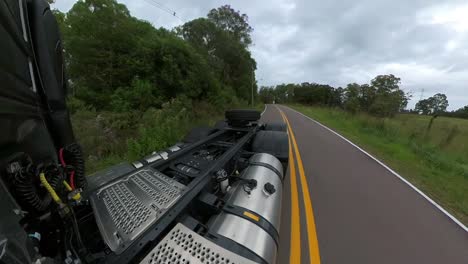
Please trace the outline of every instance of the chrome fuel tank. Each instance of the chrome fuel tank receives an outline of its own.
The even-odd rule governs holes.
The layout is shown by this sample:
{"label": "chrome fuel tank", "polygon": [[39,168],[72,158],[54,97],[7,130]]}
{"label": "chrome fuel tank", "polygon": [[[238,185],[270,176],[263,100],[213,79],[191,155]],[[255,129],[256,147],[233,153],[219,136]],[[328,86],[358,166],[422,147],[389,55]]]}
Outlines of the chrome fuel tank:
{"label": "chrome fuel tank", "polygon": [[229,192],[225,209],[221,214],[217,215],[210,225],[210,232],[223,236],[236,242],[247,248],[263,259],[268,263],[275,263],[278,244],[278,237],[280,225],[280,219],[282,195],[282,190],[283,170],[281,162],[272,155],[263,153],[253,155],[249,160],[249,165],[243,172],[240,180],[237,181]]}

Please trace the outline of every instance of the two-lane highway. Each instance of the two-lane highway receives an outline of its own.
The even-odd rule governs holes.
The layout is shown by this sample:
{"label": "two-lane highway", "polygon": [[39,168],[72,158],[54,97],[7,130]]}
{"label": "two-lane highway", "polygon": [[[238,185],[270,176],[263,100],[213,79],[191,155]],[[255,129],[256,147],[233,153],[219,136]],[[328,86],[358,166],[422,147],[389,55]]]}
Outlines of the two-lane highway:
{"label": "two-lane highway", "polygon": [[324,127],[286,106],[268,105],[262,117],[262,122],[285,121],[289,124],[290,156],[289,176],[285,182],[278,263],[373,263],[433,263],[468,264],[468,233],[463,225],[458,224],[428,200],[399,178],[387,168],[350,143]]}

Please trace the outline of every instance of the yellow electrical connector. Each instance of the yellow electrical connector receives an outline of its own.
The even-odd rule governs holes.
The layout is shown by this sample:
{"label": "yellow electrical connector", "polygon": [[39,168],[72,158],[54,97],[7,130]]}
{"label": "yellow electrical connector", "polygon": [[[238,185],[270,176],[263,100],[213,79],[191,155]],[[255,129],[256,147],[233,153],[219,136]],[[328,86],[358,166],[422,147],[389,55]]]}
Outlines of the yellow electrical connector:
{"label": "yellow electrical connector", "polygon": [[[66,189],[70,192],[74,191],[73,190],[69,184],[64,180],[63,183]],[[76,201],[81,199],[81,196],[79,192],[78,192],[72,196],[72,199]]]}

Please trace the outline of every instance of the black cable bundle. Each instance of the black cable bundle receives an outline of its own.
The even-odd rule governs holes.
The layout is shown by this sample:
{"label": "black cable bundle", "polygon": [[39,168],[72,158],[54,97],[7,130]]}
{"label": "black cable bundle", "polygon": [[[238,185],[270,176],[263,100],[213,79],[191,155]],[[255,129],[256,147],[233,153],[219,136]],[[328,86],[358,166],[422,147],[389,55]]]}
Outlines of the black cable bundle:
{"label": "black cable bundle", "polygon": [[[40,196],[33,182],[33,175],[23,173],[19,172],[16,177],[16,190],[18,194],[18,198],[26,203],[30,206],[39,211],[45,210],[50,204],[52,200],[51,196],[47,193],[43,193],[45,194]],[[50,183],[53,187],[57,186]]]}
{"label": "black cable bundle", "polygon": [[72,143],[64,148],[65,151],[64,156],[65,154],[65,159],[69,165],[73,166],[75,173],[75,179],[76,187],[84,189],[87,187],[87,182],[85,174],[85,167],[82,149],[81,149],[80,145],[76,143]]}
{"label": "black cable bundle", "polygon": [[[22,161],[17,164],[23,165],[20,163],[26,163],[25,167],[18,168],[18,170],[14,172],[14,186],[19,200],[23,201],[26,205],[38,211],[43,211],[47,209],[51,202],[52,198],[48,192],[42,191],[38,189],[38,177],[39,172],[42,168],[42,166],[39,166],[35,169],[31,160],[28,156],[24,155]],[[48,180],[50,185],[54,188],[58,186],[60,179],[60,173],[50,173],[51,176]]]}

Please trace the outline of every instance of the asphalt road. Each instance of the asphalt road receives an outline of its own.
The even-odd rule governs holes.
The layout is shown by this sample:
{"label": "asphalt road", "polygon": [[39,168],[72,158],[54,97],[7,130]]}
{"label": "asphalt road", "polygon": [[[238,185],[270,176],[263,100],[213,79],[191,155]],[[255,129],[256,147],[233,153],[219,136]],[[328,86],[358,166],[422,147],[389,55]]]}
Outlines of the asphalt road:
{"label": "asphalt road", "polygon": [[[282,121],[281,109],[288,121],[295,137],[298,153],[294,152],[294,143],[290,134],[290,153],[295,153],[290,160],[289,173],[284,186],[278,263],[373,263],[433,263],[468,264],[468,232],[458,225],[422,196],[377,162],[355,147],[333,133],[285,106],[269,105],[262,117],[262,122]],[[303,181],[301,181],[301,164],[303,168]],[[313,216],[306,212],[311,209]]]}

